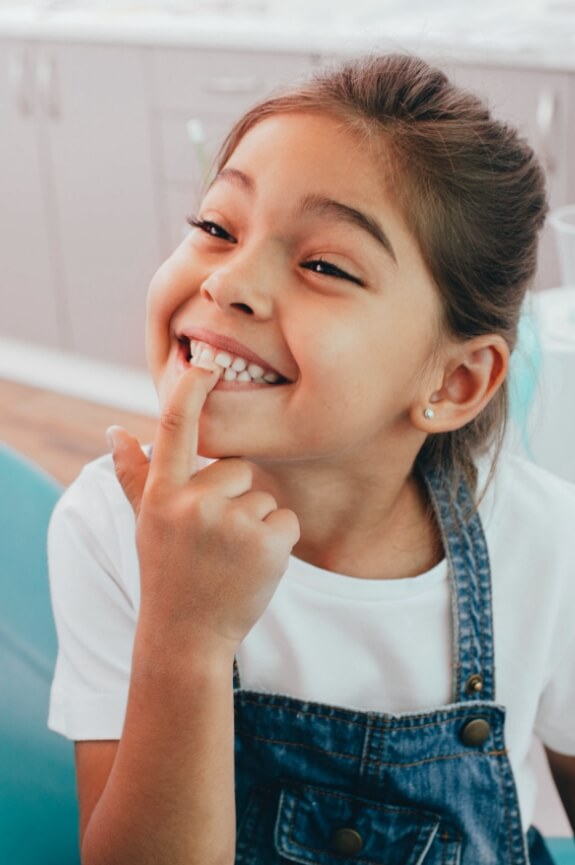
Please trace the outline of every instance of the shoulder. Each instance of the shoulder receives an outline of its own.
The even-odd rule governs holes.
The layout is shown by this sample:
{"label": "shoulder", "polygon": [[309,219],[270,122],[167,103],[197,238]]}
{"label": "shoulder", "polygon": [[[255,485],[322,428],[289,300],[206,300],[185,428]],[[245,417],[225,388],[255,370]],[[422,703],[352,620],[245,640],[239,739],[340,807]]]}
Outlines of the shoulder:
{"label": "shoulder", "polygon": [[[535,620],[540,622],[546,617],[559,621],[575,602],[575,546],[573,539],[575,524],[575,486],[519,456],[504,453],[479,509],[488,548],[495,599],[508,597],[511,609],[517,610],[517,599],[521,597],[521,607],[524,612],[531,608]],[[565,633],[572,633],[574,627],[565,622]]]}
{"label": "shoulder", "polygon": [[135,518],[131,507],[117,479],[111,455],[106,455],[85,466],[77,477],[64,492],[53,512],[48,533],[48,549],[51,574],[56,575],[70,569],[74,570],[85,569],[89,562],[98,562],[109,574],[121,570],[122,563],[135,558]]}
{"label": "shoulder", "polygon": [[[544,544],[553,539],[567,538],[567,533],[572,533],[575,522],[575,485],[515,454],[504,452],[501,456],[493,479],[487,489],[479,510],[487,526],[496,521],[511,526],[523,536],[528,532],[533,542],[540,538]],[[480,493],[482,480],[480,476]]]}

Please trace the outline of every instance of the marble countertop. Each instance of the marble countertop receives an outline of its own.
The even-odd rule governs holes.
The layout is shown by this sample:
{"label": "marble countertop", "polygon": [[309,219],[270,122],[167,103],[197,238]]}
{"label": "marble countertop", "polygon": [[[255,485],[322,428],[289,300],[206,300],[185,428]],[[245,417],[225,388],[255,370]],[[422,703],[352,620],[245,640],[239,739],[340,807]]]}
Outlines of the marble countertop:
{"label": "marble countertop", "polygon": [[409,3],[390,0],[375,4],[366,0],[355,0],[347,10],[321,1],[277,5],[265,0],[208,0],[192,2],[140,2],[93,3],[69,0],[47,0],[41,3],[17,3],[0,0],[0,38],[174,47],[193,46],[231,50],[276,51],[340,56],[374,50],[410,51],[440,60],[561,70],[575,70],[575,0],[556,0],[547,4],[516,0],[486,0],[474,4],[447,0],[433,4],[420,0]]}

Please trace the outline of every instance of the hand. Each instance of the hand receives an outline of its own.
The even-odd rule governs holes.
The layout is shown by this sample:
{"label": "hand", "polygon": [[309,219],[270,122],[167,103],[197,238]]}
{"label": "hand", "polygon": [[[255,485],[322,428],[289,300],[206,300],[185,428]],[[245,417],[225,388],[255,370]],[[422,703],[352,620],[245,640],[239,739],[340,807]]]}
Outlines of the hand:
{"label": "hand", "polygon": [[252,469],[242,458],[224,458],[198,472],[197,450],[199,418],[208,395],[217,382],[217,373],[191,367],[179,377],[161,418],[151,461],[147,459],[136,439],[117,426],[107,431],[113,443],[116,474],[136,516],[136,537],[141,573],[141,613],[153,622],[154,631],[169,637],[189,634],[196,641],[199,636],[230,644],[233,651],[265,610],[286,568],[290,551],[299,538],[299,524],[293,511],[279,508],[270,493],[252,490]]}

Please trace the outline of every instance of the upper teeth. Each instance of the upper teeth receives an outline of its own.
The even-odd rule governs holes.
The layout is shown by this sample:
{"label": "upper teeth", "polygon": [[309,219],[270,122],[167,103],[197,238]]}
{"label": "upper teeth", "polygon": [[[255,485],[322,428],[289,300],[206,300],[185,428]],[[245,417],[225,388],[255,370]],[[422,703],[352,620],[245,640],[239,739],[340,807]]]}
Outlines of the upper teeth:
{"label": "upper teeth", "polygon": [[200,341],[190,341],[190,347],[191,351],[190,364],[197,366],[219,366],[221,370],[220,377],[227,381],[252,381],[260,383],[276,383],[279,379],[279,375],[271,370],[267,371],[259,365],[251,362],[240,356],[216,349],[208,344]]}

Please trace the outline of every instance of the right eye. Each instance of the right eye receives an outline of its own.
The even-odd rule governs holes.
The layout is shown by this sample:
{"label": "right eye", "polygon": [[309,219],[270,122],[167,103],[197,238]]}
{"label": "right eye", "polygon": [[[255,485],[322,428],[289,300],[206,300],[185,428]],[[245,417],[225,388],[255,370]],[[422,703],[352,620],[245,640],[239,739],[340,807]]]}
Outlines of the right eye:
{"label": "right eye", "polygon": [[212,221],[194,217],[188,217],[187,222],[193,227],[199,228],[202,231],[212,237],[222,239],[232,243],[238,242],[220,225]]}

